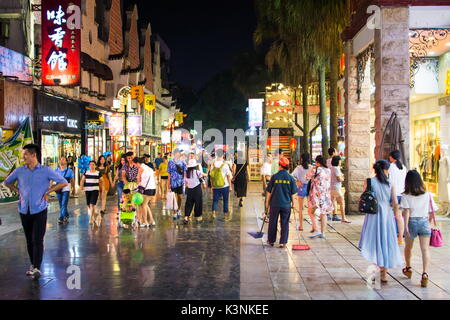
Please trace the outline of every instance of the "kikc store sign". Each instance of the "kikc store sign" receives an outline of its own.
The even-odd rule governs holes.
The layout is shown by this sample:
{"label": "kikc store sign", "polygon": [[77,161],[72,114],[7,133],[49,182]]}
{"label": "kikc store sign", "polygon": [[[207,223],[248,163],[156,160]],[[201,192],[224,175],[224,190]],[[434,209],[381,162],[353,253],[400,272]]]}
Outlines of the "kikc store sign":
{"label": "kikc store sign", "polygon": [[75,86],[80,85],[80,75],[81,17],[80,0],[42,0],[41,12],[42,30],[42,85],[52,86],[56,85],[63,86]]}

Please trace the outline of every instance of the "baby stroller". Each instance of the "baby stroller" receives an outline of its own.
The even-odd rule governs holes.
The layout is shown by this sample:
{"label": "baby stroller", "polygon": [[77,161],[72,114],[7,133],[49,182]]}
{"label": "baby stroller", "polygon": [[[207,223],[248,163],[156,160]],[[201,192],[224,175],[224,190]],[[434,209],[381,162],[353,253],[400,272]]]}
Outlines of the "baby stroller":
{"label": "baby stroller", "polygon": [[[134,229],[137,228],[138,224],[136,217],[136,209],[133,204],[130,198],[129,197],[127,201],[122,201],[120,205],[119,219],[118,223],[118,227],[123,228],[130,228],[130,227]],[[127,190],[127,194],[129,194],[129,190]]]}

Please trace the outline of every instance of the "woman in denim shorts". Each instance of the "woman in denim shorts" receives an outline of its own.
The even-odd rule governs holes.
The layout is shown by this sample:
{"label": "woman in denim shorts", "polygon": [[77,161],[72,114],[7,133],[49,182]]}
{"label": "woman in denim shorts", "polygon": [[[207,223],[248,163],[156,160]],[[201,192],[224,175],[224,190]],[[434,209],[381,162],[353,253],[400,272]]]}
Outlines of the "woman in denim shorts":
{"label": "woman in denim shorts", "polygon": [[406,242],[404,251],[405,255],[406,265],[401,272],[410,279],[412,275],[411,263],[412,249],[415,239],[418,235],[422,254],[423,268],[421,286],[426,288],[428,281],[428,275],[427,271],[430,258],[429,247],[431,232],[430,224],[431,220],[431,212],[438,209],[430,193],[426,192],[423,182],[419,173],[415,170],[411,170],[406,174],[405,185],[405,190],[402,196],[402,205],[405,215],[405,224],[406,228],[405,241]]}
{"label": "woman in denim shorts", "polygon": [[301,155],[301,164],[297,166],[293,172],[292,171],[292,175],[296,180],[298,189],[297,196],[298,194],[299,212],[299,231],[303,231],[303,207],[304,199],[308,196],[307,192],[307,188],[309,180],[306,177],[306,175],[311,168],[310,164],[310,157],[309,153],[305,153]]}

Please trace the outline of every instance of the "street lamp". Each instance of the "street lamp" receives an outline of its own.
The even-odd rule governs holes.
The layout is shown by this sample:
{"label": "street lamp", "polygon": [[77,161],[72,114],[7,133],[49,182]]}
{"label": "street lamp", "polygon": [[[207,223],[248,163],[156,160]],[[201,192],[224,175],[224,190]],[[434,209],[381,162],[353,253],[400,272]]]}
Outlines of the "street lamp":
{"label": "street lamp", "polygon": [[[112,107],[115,112],[116,113],[120,114],[124,114],[124,150],[126,154],[127,148],[127,126],[128,112],[128,107],[126,106],[130,105],[132,112],[130,113],[134,113],[138,107],[138,103],[136,100],[132,99],[130,93],[131,89],[129,86],[125,86],[120,89],[117,95],[117,96],[118,97],[113,99],[113,107]],[[127,101],[124,105],[124,111],[118,111],[121,109],[122,101]]]}

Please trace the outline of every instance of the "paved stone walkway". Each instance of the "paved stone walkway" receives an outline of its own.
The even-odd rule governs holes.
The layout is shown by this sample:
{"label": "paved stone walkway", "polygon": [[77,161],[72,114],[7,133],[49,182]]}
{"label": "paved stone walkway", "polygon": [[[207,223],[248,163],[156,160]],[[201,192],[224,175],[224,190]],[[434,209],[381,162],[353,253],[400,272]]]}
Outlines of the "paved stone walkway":
{"label": "paved stone walkway", "polygon": [[[443,233],[445,246],[440,248],[431,248],[430,282],[428,288],[420,288],[421,266],[422,266],[419,245],[416,240],[412,261],[414,274],[411,280],[404,277],[400,268],[389,270],[389,283],[378,290],[370,288],[366,283],[368,266],[372,265],[362,257],[357,247],[364,216],[348,216],[353,223],[329,222],[327,239],[308,239],[310,223],[304,222],[304,231],[296,231],[294,217],[291,216],[290,232],[288,248],[284,249],[264,245],[267,240],[267,226],[263,239],[254,239],[246,233],[259,230],[263,220],[255,218],[263,212],[263,199],[259,190],[252,188],[241,216],[241,278],[240,299],[296,299],[305,300],[314,299],[389,300],[450,299],[450,252],[449,248],[450,238],[450,219],[438,216],[438,225]],[[301,242],[310,245],[311,251],[292,251],[291,245],[299,243],[298,236]],[[304,217],[308,216],[305,208]]]}
{"label": "paved stone walkway", "polygon": [[[239,208],[234,196],[231,214],[225,217],[220,213],[215,220],[210,216],[211,196],[205,194],[204,215],[205,221],[200,224],[191,223],[185,227],[180,221],[176,222],[165,212],[163,203],[158,199],[153,209],[157,223],[157,228],[134,231],[117,229],[115,202],[113,198],[108,200],[108,212],[99,229],[89,226],[83,197],[70,200],[71,221],[68,226],[56,225],[58,206],[54,201],[50,206],[43,267],[44,276],[38,281],[32,281],[23,275],[28,265],[25,241],[16,210],[16,204],[3,204],[0,208],[0,216],[4,222],[0,229],[0,299],[257,299],[294,299],[298,300],[335,299],[381,300],[386,299],[414,300],[423,299],[450,299],[450,249],[450,218],[438,217],[438,223],[443,232],[445,247],[431,249],[432,263],[429,271],[430,281],[428,288],[420,288],[421,257],[418,242],[414,250],[413,268],[414,274],[411,280],[405,278],[399,269],[390,270],[389,283],[378,290],[366,286],[367,269],[370,265],[360,254],[357,247],[363,216],[350,216],[351,224],[329,222],[327,239],[308,240],[310,225],[305,221],[303,231],[299,233],[295,230],[295,220],[292,216],[288,249],[282,249],[265,246],[267,227],[263,239],[253,239],[246,232],[259,230],[262,221],[256,218],[263,212],[263,202],[259,185],[252,183],[244,207]],[[69,290],[66,283],[69,276],[66,272],[69,265],[78,265],[81,271],[81,290]],[[291,245],[299,242],[298,235],[301,242],[311,245],[311,251],[291,251]]]}

